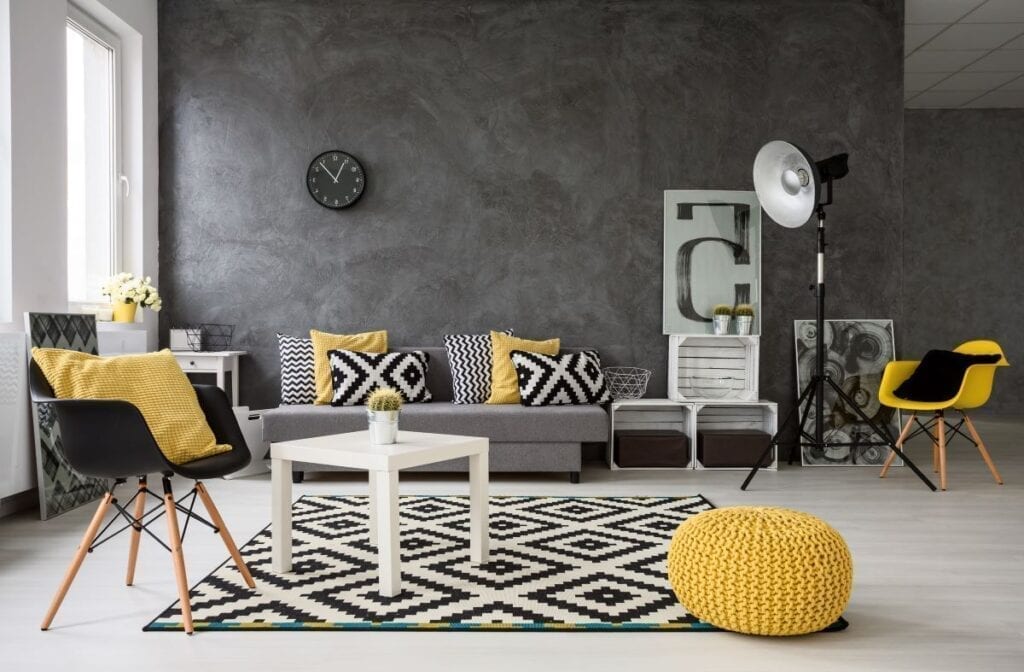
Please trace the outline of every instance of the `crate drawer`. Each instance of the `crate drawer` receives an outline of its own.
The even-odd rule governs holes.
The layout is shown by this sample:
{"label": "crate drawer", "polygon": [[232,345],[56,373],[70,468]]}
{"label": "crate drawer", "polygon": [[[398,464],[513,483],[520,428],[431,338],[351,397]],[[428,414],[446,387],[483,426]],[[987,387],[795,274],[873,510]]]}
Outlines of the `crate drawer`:
{"label": "crate drawer", "polygon": [[[698,461],[706,468],[751,468],[759,456],[763,454],[770,444],[771,436],[766,432],[755,430],[728,429],[718,430],[699,430],[697,434],[697,451]],[[772,464],[773,458],[770,452],[765,457],[760,466],[767,467]]]}
{"label": "crate drawer", "polygon": [[636,429],[615,431],[614,439],[614,458],[617,466],[625,468],[687,468],[690,463],[690,439],[683,431],[656,429],[650,430]]}

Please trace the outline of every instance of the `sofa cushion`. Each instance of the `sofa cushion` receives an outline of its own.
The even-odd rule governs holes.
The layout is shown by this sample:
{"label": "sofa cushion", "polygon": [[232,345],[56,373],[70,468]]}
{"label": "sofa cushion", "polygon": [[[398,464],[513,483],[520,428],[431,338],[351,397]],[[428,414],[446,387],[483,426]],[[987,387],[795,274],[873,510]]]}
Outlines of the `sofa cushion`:
{"label": "sofa cushion", "polygon": [[314,350],[314,374],[316,390],[316,398],[314,403],[322,405],[330,404],[333,394],[331,370],[327,354],[329,350],[340,349],[376,353],[386,353],[388,349],[387,330],[348,335],[344,334],[333,334],[316,330],[310,330],[310,336]]}
{"label": "sofa cushion", "polygon": [[[495,443],[560,442],[597,442],[607,440],[608,416],[602,407],[594,405],[528,408],[518,405],[460,405],[440,402],[404,406],[400,416],[400,430],[485,436]],[[362,407],[337,407],[306,405],[291,405],[262,412],[265,439],[269,441],[284,441],[329,434],[365,430],[367,426],[366,408]]]}
{"label": "sofa cushion", "polygon": [[491,331],[492,347],[492,373],[491,394],[485,403],[494,405],[505,404],[520,404],[518,380],[510,355],[515,350],[552,355],[557,355],[560,350],[560,339],[555,338],[542,341],[528,340]]}
{"label": "sofa cushion", "polygon": [[331,369],[333,393],[331,406],[354,406],[365,405],[371,394],[378,389],[389,388],[398,392],[405,403],[423,403],[431,401],[432,397],[427,385],[426,374],[430,357],[424,351],[383,353],[379,354],[344,350],[329,350],[328,356]]}
{"label": "sofa cushion", "polygon": [[522,406],[536,407],[555,405],[578,405],[610,402],[610,397],[601,368],[601,362],[596,351],[563,354],[552,356],[512,350],[511,357],[517,373]]}
{"label": "sofa cushion", "polygon": [[316,390],[314,374],[314,351],[311,339],[291,336],[279,333],[277,335],[279,345],[280,361],[281,404],[313,404],[316,396]]}
{"label": "sofa cushion", "polygon": [[[452,399],[455,404],[472,404],[485,403],[491,393],[492,371],[492,345],[490,333],[482,334],[453,334],[445,335],[443,340],[451,370],[453,391]],[[513,330],[505,330],[501,333],[513,336]]]}

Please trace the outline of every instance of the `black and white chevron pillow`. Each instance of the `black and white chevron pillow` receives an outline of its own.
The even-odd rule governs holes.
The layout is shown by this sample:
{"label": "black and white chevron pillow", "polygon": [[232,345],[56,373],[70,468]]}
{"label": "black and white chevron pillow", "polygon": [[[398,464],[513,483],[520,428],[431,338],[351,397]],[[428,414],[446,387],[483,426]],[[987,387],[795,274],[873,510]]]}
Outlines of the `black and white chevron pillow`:
{"label": "black and white chevron pillow", "polygon": [[[452,376],[453,396],[453,404],[484,404],[490,395],[492,380],[492,344],[490,334],[471,334],[445,335],[443,340],[447,353]],[[504,334],[512,336],[513,330],[504,330]]]}
{"label": "black and white chevron pillow", "polygon": [[311,339],[290,336],[278,332],[279,350],[280,354],[281,404],[286,405],[314,403],[316,395],[314,372],[314,350]]}
{"label": "black and white chevron pillow", "polygon": [[512,351],[511,358],[517,373],[521,402],[525,406],[574,405],[604,403],[610,401],[610,395],[605,382],[598,353],[588,351],[552,356],[521,351]]}
{"label": "black and white chevron pillow", "polygon": [[381,353],[371,353],[343,350],[329,350],[328,356],[331,372],[333,393],[331,406],[352,406],[365,404],[370,394],[377,389],[387,387],[397,390],[407,403],[429,402],[432,398],[426,379],[429,355],[422,351]]}

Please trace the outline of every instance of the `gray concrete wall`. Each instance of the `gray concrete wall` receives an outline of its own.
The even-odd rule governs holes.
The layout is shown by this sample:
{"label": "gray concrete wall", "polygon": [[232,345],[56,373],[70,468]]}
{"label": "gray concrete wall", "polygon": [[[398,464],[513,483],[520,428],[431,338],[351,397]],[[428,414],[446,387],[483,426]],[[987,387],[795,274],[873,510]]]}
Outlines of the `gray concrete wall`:
{"label": "gray concrete wall", "polygon": [[[161,263],[162,327],[200,321],[237,323],[236,344],[253,352],[244,365],[243,402],[259,408],[277,404],[278,386],[275,331],[302,334],[312,327],[335,331],[388,328],[393,344],[439,344],[443,333],[512,327],[526,337],[560,336],[566,344],[597,346],[608,362],[652,368],[651,396],[664,396],[668,340],[661,333],[662,193],[665,188],[750,189],[754,154],[767,139],[787,138],[822,156],[844,150],[851,152],[851,175],[839,184],[831,218],[830,305],[833,317],[900,317],[902,181],[902,3],[898,0],[622,1],[475,2],[256,0],[251,2],[182,0],[160,2]],[[762,394],[785,403],[794,397],[792,319],[813,317],[814,230],[787,230],[766,222],[764,237]],[[355,208],[335,213],[313,203],[303,183],[308,163],[319,151],[340,148],[359,156],[368,172],[367,192]]]}
{"label": "gray concrete wall", "polygon": [[1020,309],[1022,276],[1019,255],[1024,246],[1024,110],[907,110],[905,120],[904,223],[903,248],[904,269],[902,355],[913,359],[934,348],[951,348],[966,340],[990,337],[1003,346],[1012,367],[999,371],[988,411],[1021,414],[1024,395],[1024,314]]}

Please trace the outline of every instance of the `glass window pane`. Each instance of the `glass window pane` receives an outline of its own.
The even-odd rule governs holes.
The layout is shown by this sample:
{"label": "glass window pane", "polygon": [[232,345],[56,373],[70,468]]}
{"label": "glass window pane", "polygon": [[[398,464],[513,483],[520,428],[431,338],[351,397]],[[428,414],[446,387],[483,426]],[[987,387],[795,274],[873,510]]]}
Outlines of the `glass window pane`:
{"label": "glass window pane", "polygon": [[111,49],[69,23],[67,27],[67,127],[68,301],[103,301],[99,291],[101,284],[112,272],[116,213],[114,205],[115,179],[113,124],[113,53]]}

